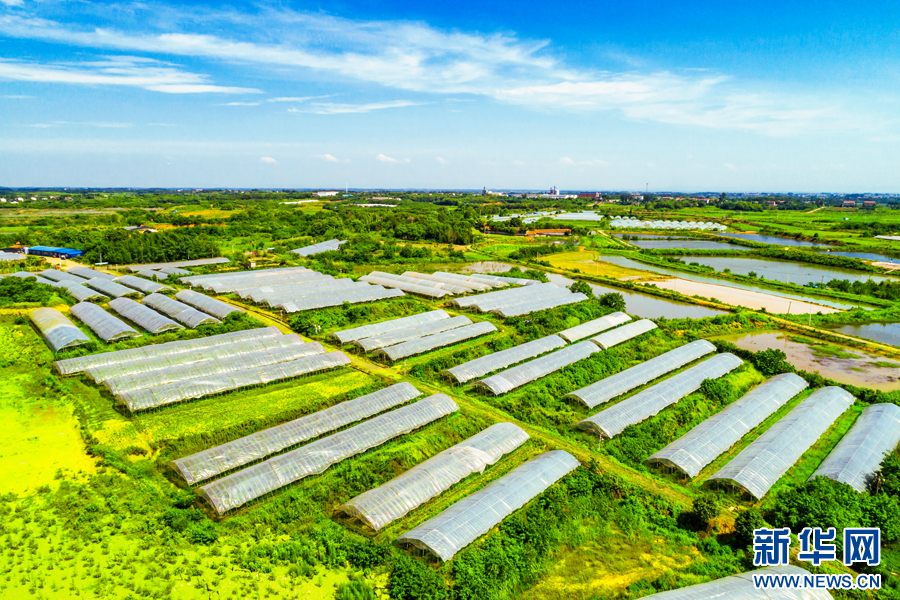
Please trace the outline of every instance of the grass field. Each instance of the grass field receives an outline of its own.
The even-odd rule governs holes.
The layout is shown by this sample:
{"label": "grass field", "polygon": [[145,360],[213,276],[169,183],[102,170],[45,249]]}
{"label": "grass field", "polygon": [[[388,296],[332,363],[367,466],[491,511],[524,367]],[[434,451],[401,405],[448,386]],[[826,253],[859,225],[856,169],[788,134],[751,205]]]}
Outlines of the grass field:
{"label": "grass field", "polygon": [[545,258],[553,267],[597,276],[601,275],[618,279],[636,278],[647,279],[659,278],[648,271],[633,269],[602,261],[602,257],[581,247],[580,251],[554,254]]}

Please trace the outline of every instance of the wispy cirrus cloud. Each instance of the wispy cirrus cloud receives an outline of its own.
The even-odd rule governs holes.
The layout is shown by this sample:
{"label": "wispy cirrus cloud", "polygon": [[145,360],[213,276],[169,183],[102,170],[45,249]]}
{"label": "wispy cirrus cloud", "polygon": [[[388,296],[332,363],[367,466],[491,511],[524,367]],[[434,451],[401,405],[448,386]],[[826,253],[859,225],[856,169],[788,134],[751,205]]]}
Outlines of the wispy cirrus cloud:
{"label": "wispy cirrus cloud", "polygon": [[8,80],[28,82],[137,87],[152,91],[175,94],[208,93],[229,93],[233,94],[260,93],[258,89],[214,85],[208,82],[207,76],[183,71],[166,63],[143,57],[119,56],[97,61],[78,63],[40,63],[0,58],[0,80]]}
{"label": "wispy cirrus cloud", "polygon": [[353,114],[368,113],[377,110],[415,106],[421,105],[422,103],[401,100],[399,101],[380,102],[360,104],[318,103],[311,103],[308,107],[288,109],[288,112],[308,113],[324,115],[337,114]]}
{"label": "wispy cirrus cloud", "polygon": [[[320,13],[307,13],[274,6],[258,6],[250,12],[227,9],[189,8],[134,4],[134,13],[151,16],[148,25],[111,20],[96,11],[90,17],[101,22],[92,26],[12,14],[0,18],[0,33],[7,36],[63,43],[88,48],[210,59],[242,68],[261,66],[285,80],[302,80],[312,71],[350,81],[372,83],[396,90],[429,94],[482,96],[501,102],[546,111],[615,111],[630,120],[719,129],[738,129],[776,136],[816,131],[878,129],[878,117],[844,108],[839,101],[821,94],[814,97],[788,91],[759,92],[760,86],[700,68],[675,71],[650,71],[641,63],[635,63],[633,72],[611,72],[571,66],[555,55],[549,40],[526,40],[511,34],[445,31],[420,22],[351,20]],[[357,104],[317,103],[293,111],[320,114],[360,113],[412,104],[371,103]],[[219,91],[244,89],[214,86],[198,75],[184,74],[202,81],[161,84],[159,91]],[[313,98],[301,97],[289,100],[305,102]]]}

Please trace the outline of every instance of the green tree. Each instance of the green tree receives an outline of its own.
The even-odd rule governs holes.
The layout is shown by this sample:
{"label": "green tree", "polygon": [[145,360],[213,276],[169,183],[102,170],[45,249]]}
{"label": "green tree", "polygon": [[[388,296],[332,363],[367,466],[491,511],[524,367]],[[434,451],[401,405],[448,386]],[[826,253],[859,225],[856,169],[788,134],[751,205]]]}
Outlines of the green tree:
{"label": "green tree", "polygon": [[614,311],[625,312],[626,308],[626,304],[624,298],[620,293],[611,292],[601,295],[599,298],[600,304]]}
{"label": "green tree", "polygon": [[447,596],[446,587],[440,574],[426,567],[408,556],[400,555],[388,580],[388,589],[390,596],[393,600],[445,600]]}
{"label": "green tree", "polygon": [[593,288],[587,283],[582,281],[576,281],[568,287],[574,293],[581,293],[589,298],[593,298],[594,296]]}
{"label": "green tree", "polygon": [[752,545],[755,529],[766,527],[767,525],[760,511],[754,506],[740,512],[735,519],[735,532],[741,544],[747,546]]}
{"label": "green tree", "polygon": [[711,495],[707,494],[694,499],[692,507],[692,511],[696,514],[699,521],[702,525],[709,527],[714,519],[718,516],[720,509],[717,500]]}
{"label": "green tree", "polygon": [[795,371],[791,364],[787,362],[785,352],[779,349],[771,348],[755,353],[752,359],[753,364],[759,372],[768,377],[778,374]]}

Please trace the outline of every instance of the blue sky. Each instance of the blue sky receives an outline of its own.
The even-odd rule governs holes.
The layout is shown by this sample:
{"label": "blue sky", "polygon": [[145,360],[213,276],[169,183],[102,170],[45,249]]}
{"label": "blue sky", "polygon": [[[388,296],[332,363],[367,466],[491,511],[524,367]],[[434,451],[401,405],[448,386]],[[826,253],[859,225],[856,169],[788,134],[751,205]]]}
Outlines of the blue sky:
{"label": "blue sky", "polygon": [[0,0],[0,185],[252,187],[549,188],[595,190],[774,191],[900,191],[898,104],[900,9],[896,3],[798,2],[644,2],[496,3],[467,0],[451,3],[339,1],[326,5],[280,2],[213,4],[158,2],[115,3],[47,0]]}

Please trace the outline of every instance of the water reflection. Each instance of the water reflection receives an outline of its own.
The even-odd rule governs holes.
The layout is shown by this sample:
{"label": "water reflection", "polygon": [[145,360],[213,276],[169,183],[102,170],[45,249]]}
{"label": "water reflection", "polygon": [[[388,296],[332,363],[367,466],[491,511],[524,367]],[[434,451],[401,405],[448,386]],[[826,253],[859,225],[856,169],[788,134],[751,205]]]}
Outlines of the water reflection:
{"label": "water reflection", "polygon": [[718,233],[717,236],[741,239],[762,243],[784,246],[810,246],[808,247],[824,246],[824,244],[819,244],[811,242],[773,236],[769,236],[756,234],[730,233]]}
{"label": "water reflection", "polygon": [[900,347],[900,324],[896,323],[869,323],[867,324],[861,324],[845,325],[833,328],[833,331],[886,344]]}
{"label": "water reflection", "polygon": [[846,269],[827,267],[787,261],[750,258],[727,257],[686,256],[679,259],[686,263],[695,262],[702,265],[709,266],[720,272],[727,268],[733,273],[743,275],[753,272],[770,280],[803,285],[810,283],[821,283],[834,279],[864,282],[871,279],[877,282],[892,279],[887,277]]}

